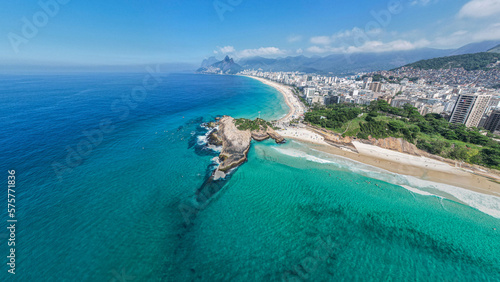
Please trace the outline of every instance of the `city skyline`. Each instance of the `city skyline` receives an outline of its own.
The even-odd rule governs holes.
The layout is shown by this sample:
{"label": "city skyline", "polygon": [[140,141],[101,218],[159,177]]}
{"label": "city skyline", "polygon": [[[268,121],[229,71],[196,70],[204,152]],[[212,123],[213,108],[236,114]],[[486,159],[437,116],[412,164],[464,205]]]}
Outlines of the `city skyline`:
{"label": "city skyline", "polygon": [[228,55],[239,59],[252,56],[279,57],[303,55],[310,56],[324,56],[328,54],[403,51],[425,48],[456,48],[469,43],[491,40],[500,40],[500,23],[497,19],[500,9],[500,1],[496,0],[405,0],[341,2],[334,4],[328,1],[304,2],[279,1],[263,4],[240,0],[224,0],[187,2],[175,1],[149,1],[142,3],[109,1],[105,3],[94,1],[79,2],[66,0],[42,0],[30,3],[12,2],[3,3],[1,20],[4,36],[0,44],[2,65],[48,65],[58,66],[75,65],[92,66],[131,65],[157,63],[186,63],[196,65],[203,59],[214,55],[220,57]]}

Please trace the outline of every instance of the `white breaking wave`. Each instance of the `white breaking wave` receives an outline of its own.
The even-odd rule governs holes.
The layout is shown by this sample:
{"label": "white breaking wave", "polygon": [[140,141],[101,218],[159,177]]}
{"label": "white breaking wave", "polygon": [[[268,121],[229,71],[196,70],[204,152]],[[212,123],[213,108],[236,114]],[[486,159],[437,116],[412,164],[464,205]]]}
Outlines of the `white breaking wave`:
{"label": "white breaking wave", "polygon": [[211,144],[207,145],[207,148],[215,152],[220,153],[222,152],[222,146],[218,146],[210,145]]}
{"label": "white breaking wave", "polygon": [[286,149],[275,147],[273,147],[274,149],[283,154],[294,157],[298,157],[307,159],[307,160],[319,163],[325,163],[323,164],[330,163],[334,163],[333,161],[322,159],[318,157],[311,155],[310,155],[305,152],[299,150],[291,149]]}
{"label": "white breaking wave", "polygon": [[379,180],[403,187],[409,191],[424,196],[431,196],[441,198],[445,198],[454,201],[463,203],[482,212],[500,219],[500,197],[484,194],[458,187],[424,180],[415,177],[393,173],[382,169],[342,157],[313,150],[315,154],[319,154],[321,156],[315,156],[301,150],[275,147],[272,147],[277,151],[282,154],[294,157],[302,158],[312,162],[323,164],[333,165],[336,167],[371,178]]}
{"label": "white breaking wave", "polygon": [[198,136],[197,139],[197,144],[200,145],[204,145],[208,143],[208,135],[206,134],[204,135]]}
{"label": "white breaking wave", "polygon": [[220,160],[218,156],[216,157],[215,157],[211,159],[212,163],[218,166],[220,165]]}
{"label": "white breaking wave", "polygon": [[[213,131],[218,129],[218,127],[214,127],[216,128],[211,129],[208,131],[203,135],[197,137],[197,144],[200,146],[204,146],[205,144],[207,148],[216,152],[220,153],[222,150],[222,146],[217,146],[209,144],[208,145],[208,140],[209,136]],[[203,125],[200,126],[207,129],[210,129]]]}
{"label": "white breaking wave", "polygon": [[441,197],[428,192],[422,191],[418,189],[410,187],[411,186],[403,185],[399,185],[402,187],[414,193],[426,196],[435,196],[441,198]]}

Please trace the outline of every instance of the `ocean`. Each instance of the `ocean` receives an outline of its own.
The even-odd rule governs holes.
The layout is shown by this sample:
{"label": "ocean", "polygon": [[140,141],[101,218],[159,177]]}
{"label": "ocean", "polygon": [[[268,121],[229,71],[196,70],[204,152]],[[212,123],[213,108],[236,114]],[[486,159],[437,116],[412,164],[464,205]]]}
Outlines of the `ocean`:
{"label": "ocean", "polygon": [[[248,77],[183,74],[167,74],[145,83],[145,74],[5,75],[0,77],[0,125],[2,129],[0,164],[7,188],[8,170],[16,170],[16,226],[15,239],[16,275],[8,274],[7,200],[3,203],[0,254],[4,259],[0,281],[327,281],[350,280],[379,281],[500,281],[500,221],[498,199],[398,175],[314,150],[299,142],[290,140],[282,146],[269,141],[252,144],[247,161],[222,183],[207,183],[217,152],[206,147],[204,123],[222,115],[249,118],[279,119],[288,111],[280,92]],[[187,218],[185,206],[191,207],[197,191],[204,187],[212,190],[205,204]]]}

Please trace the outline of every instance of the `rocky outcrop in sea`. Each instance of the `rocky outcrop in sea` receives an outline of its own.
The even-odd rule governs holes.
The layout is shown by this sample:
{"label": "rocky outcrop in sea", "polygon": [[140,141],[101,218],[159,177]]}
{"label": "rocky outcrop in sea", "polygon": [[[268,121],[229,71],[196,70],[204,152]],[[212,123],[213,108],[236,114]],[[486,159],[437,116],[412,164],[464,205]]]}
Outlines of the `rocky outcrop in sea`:
{"label": "rocky outcrop in sea", "polygon": [[[203,124],[202,127],[209,130],[206,134],[206,147],[220,152],[219,156],[215,159],[218,165],[212,173],[196,191],[194,197],[180,203],[179,209],[185,221],[186,226],[190,226],[195,219],[197,214],[209,204],[211,200],[224,186],[227,181],[230,177],[230,172],[234,170],[247,161],[247,155],[250,148],[252,139],[258,141],[262,141],[270,138],[274,139],[276,143],[284,143],[285,139],[282,136],[275,132],[270,123],[260,119],[254,121],[246,120],[237,120],[228,116],[224,116],[213,122]],[[253,128],[246,128],[249,126]]]}
{"label": "rocky outcrop in sea", "polygon": [[236,168],[246,161],[248,152],[250,148],[251,140],[260,141],[266,140],[270,138],[274,139],[276,143],[284,143],[285,139],[280,135],[274,131],[272,127],[267,125],[259,120],[253,122],[258,125],[258,129],[239,129],[234,118],[228,116],[224,116],[216,122],[209,124],[214,128],[208,139],[208,144],[223,147],[219,156],[219,160],[220,164],[214,172],[212,176],[214,180],[224,178],[229,171]]}

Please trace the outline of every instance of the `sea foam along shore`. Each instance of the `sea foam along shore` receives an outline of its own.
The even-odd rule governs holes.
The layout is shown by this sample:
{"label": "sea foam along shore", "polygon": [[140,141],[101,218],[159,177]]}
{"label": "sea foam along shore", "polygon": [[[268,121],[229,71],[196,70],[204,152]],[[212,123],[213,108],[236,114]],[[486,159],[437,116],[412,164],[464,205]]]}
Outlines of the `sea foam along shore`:
{"label": "sea foam along shore", "polygon": [[[372,166],[387,170],[394,173],[416,177],[423,180],[464,188],[479,193],[500,197],[500,186],[498,176],[492,175],[487,177],[466,171],[460,168],[453,167],[446,163],[423,157],[418,157],[407,154],[357,142],[354,143],[358,153],[338,148],[327,144],[322,136],[304,128],[296,127],[288,127],[277,132],[284,137],[307,143],[314,149],[327,153],[344,157]],[[279,120],[282,124],[290,121],[295,114],[305,113],[305,110],[301,103],[293,93],[290,87],[266,79],[250,76],[248,76],[274,88],[281,93],[290,109],[289,113],[283,118]]]}
{"label": "sea foam along shore", "polygon": [[346,170],[366,177],[383,181],[402,187],[414,194],[418,194],[438,198],[443,208],[443,198],[464,204],[497,218],[500,218],[500,197],[485,194],[445,184],[423,180],[416,177],[400,174],[390,172],[384,169],[374,167],[352,159],[319,151],[311,148],[311,146],[300,142],[299,146],[295,146],[291,148],[274,147],[273,149],[285,155],[305,159],[309,161],[328,165],[332,165],[342,170]]}

